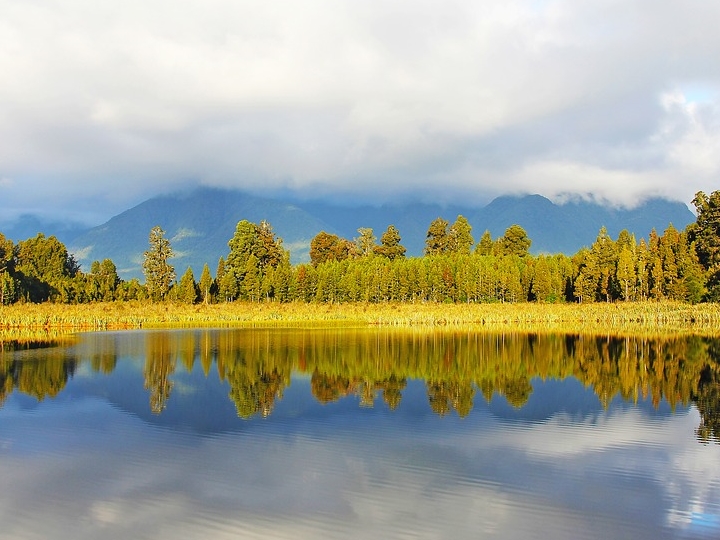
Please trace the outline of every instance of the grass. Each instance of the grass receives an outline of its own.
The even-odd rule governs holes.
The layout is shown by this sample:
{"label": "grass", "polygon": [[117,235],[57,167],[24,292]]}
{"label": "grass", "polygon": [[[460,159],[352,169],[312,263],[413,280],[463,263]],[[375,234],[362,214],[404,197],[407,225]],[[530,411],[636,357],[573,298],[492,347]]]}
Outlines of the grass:
{"label": "grass", "polygon": [[486,304],[384,303],[380,304],[360,303],[329,304],[305,303],[237,303],[205,305],[135,302],[112,302],[77,305],[51,304],[20,304],[0,307],[0,330],[42,329],[85,330],[131,329],[154,327],[224,326],[239,325],[346,325],[412,327],[483,327],[502,330],[607,332],[685,332],[713,335],[720,334],[720,304],[692,305],[672,302],[565,304]]}

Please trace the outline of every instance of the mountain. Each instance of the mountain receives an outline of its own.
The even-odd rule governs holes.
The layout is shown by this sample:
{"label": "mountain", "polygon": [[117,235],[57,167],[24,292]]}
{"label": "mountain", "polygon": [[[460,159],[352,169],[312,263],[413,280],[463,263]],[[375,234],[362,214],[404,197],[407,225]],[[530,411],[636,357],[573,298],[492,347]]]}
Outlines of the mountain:
{"label": "mountain", "polygon": [[152,198],[112,218],[106,223],[77,236],[68,247],[86,269],[93,260],[111,258],[115,263],[122,278],[141,277],[143,253],[148,247],[149,230],[156,225],[163,227],[175,253],[172,263],[180,276],[189,265],[198,280],[204,263],[208,263],[213,274],[220,257],[228,254],[228,241],[232,238],[238,221],[245,219],[257,223],[264,219],[270,222],[276,234],[283,239],[284,245],[298,259],[308,258],[310,239],[321,230],[330,230],[330,226],[291,203],[252,196],[243,192],[205,188],[200,188],[192,191]]}
{"label": "mountain", "polygon": [[[257,223],[267,219],[290,253],[293,263],[309,261],[309,242],[321,229],[348,238],[357,237],[359,227],[372,227],[378,240],[389,224],[397,226],[409,256],[422,255],[428,226],[435,218],[442,217],[452,223],[460,213],[470,221],[476,242],[486,229],[497,239],[512,224],[522,225],[533,242],[531,248],[532,253],[573,253],[594,241],[601,226],[605,226],[614,239],[622,229],[627,229],[639,238],[648,236],[651,228],[661,232],[671,223],[680,230],[696,219],[684,203],[655,199],[648,200],[632,209],[613,208],[586,201],[574,201],[559,205],[539,195],[499,197],[483,208],[412,203],[378,206],[341,206],[324,202],[264,198],[237,191],[208,188],[199,188],[190,191],[152,198],[114,217],[104,224],[68,238],[68,230],[58,235],[52,228],[43,230],[46,235],[57,234],[86,270],[93,260],[113,259],[122,278],[142,277],[141,265],[144,251],[148,248],[148,233],[153,226],[161,225],[176,254],[172,261],[179,276],[191,265],[197,280],[205,262],[214,274],[219,257],[228,255],[228,241],[232,238],[237,222],[244,219]],[[35,236],[37,230],[25,237]]]}
{"label": "mountain", "polygon": [[68,223],[56,221],[50,221],[42,219],[37,216],[29,214],[24,214],[11,223],[3,224],[1,231],[5,237],[16,242],[37,236],[38,232],[42,232],[47,236],[53,235],[66,244],[73,239],[87,231],[88,225],[77,222],[72,222]]}

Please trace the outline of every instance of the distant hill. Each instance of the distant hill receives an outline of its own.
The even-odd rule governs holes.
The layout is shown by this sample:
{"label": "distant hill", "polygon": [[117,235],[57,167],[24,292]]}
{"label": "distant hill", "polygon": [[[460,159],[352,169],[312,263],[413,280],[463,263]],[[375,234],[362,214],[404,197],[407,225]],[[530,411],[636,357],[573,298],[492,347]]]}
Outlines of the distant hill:
{"label": "distant hill", "polygon": [[78,223],[68,223],[44,220],[34,215],[25,214],[21,216],[12,223],[5,223],[0,226],[0,231],[6,237],[16,242],[37,236],[38,232],[43,232],[46,236],[55,235],[62,243],[67,243],[87,231],[88,227],[86,224]]}
{"label": "distant hill", "polygon": [[319,231],[331,227],[292,203],[252,196],[238,191],[202,188],[189,192],[152,198],[112,218],[108,222],[74,238],[68,246],[86,269],[93,260],[110,258],[114,261],[122,278],[141,277],[143,253],[148,247],[148,235],[151,228],[158,225],[164,229],[175,253],[172,263],[180,276],[189,265],[198,279],[204,263],[208,263],[214,275],[220,257],[228,254],[228,241],[232,238],[238,221],[245,219],[258,224],[261,220],[269,221],[277,235],[283,239],[284,245],[298,259],[308,258],[310,240]]}
{"label": "distant hill", "polygon": [[[141,277],[142,254],[148,248],[148,233],[153,226],[160,225],[166,232],[176,254],[173,263],[179,276],[190,265],[198,279],[204,263],[208,263],[214,275],[219,256],[225,257],[229,250],[227,243],[233,235],[237,222],[244,219],[257,223],[265,218],[290,251],[293,263],[309,261],[309,242],[321,229],[351,239],[358,236],[357,228],[370,226],[379,238],[390,223],[397,227],[410,256],[419,256],[423,251],[427,229],[432,219],[442,217],[452,223],[460,213],[470,221],[476,242],[486,229],[497,239],[512,224],[521,224],[532,240],[531,251],[572,254],[594,241],[601,226],[605,226],[614,239],[622,229],[627,229],[639,238],[646,237],[653,227],[661,233],[671,222],[678,230],[695,220],[694,214],[682,203],[653,198],[632,209],[617,209],[581,200],[558,205],[539,195],[515,197],[499,197],[483,208],[418,204],[349,207],[314,201],[302,201],[264,198],[237,191],[208,188],[199,188],[192,191],[152,198],[114,217],[102,225],[79,233],[71,229],[59,234],[50,227],[43,230],[46,235],[55,234],[76,256],[84,269],[88,269],[93,260],[113,259],[122,278]],[[23,237],[7,236],[17,241],[38,234],[37,230]]]}

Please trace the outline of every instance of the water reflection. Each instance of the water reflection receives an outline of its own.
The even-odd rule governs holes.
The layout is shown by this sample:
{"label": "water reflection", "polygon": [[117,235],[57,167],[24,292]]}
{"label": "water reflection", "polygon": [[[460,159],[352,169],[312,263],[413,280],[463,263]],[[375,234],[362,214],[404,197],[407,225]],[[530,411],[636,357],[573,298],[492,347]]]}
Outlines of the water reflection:
{"label": "water reflection", "polygon": [[0,538],[164,539],[179,538],[555,538],[565,540],[613,538],[717,538],[720,527],[720,444],[696,444],[718,440],[718,341],[704,338],[656,339],[569,335],[486,334],[376,330],[256,330],[130,331],[81,335],[74,342],[45,349],[27,349],[0,352],[0,376],[5,404],[0,411]]}
{"label": "water reflection", "polygon": [[236,330],[152,331],[129,334],[88,334],[71,347],[55,347],[35,356],[7,350],[0,357],[0,403],[15,389],[41,400],[58,395],[74,372],[84,366],[97,373],[110,374],[116,368],[119,356],[142,360],[150,411],[159,415],[172,397],[176,369],[191,372],[198,361],[206,378],[213,376],[213,365],[219,379],[230,387],[228,395],[240,417],[269,416],[287,388],[293,372],[310,375],[312,395],[321,403],[330,403],[351,395],[357,396],[361,407],[373,407],[379,398],[391,411],[400,405],[408,379],[425,380],[428,404],[439,417],[453,413],[466,418],[479,394],[488,404],[498,394],[515,408],[524,407],[533,391],[532,380],[565,379],[572,376],[593,390],[605,408],[615,397],[633,403],[649,398],[656,409],[663,400],[672,407],[695,404],[702,418],[696,436],[705,443],[720,438],[720,339],[692,336],[659,338],[538,334],[503,334],[349,329],[315,330],[289,329]]}

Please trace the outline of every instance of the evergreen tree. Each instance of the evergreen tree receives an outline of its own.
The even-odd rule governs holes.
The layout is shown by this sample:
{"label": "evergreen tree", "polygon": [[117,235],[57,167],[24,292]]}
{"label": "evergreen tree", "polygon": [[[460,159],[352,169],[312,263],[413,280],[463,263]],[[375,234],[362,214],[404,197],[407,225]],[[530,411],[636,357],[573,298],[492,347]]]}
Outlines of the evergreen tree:
{"label": "evergreen tree", "polygon": [[197,301],[198,295],[197,286],[195,281],[193,272],[191,267],[188,267],[186,271],[181,278],[178,287],[177,300],[184,303],[193,304]]}
{"label": "evergreen tree", "polygon": [[608,302],[612,299],[614,281],[613,281],[616,271],[617,256],[615,244],[607,232],[606,228],[602,226],[596,239],[591,248],[591,251],[594,256],[597,263],[598,278],[597,285],[597,294]]}
{"label": "evergreen tree", "polygon": [[474,245],[474,239],[472,235],[472,227],[464,216],[458,215],[456,220],[450,228],[448,234],[448,251],[453,253],[466,254],[470,254],[472,246]]}
{"label": "evergreen tree", "polygon": [[208,264],[206,263],[203,267],[199,283],[198,284],[201,299],[204,304],[208,304],[211,303],[211,293],[213,285],[213,280],[211,276]]}
{"label": "evergreen tree", "polygon": [[534,275],[532,285],[532,292],[538,302],[553,301],[552,288],[552,279],[550,270],[547,259],[546,257],[540,256],[534,269]]}
{"label": "evergreen tree", "polygon": [[439,217],[438,216],[430,225],[427,232],[426,239],[425,255],[431,256],[445,253],[448,249],[448,230],[449,222]]}
{"label": "evergreen tree", "polygon": [[700,191],[695,196],[692,202],[696,209],[697,218],[695,223],[688,227],[689,240],[693,243],[699,262],[705,270],[707,277],[707,298],[713,301],[720,301],[720,191],[715,191],[709,196]]}
{"label": "evergreen tree", "polygon": [[222,290],[221,285],[225,276],[225,259],[221,256],[218,261],[214,283],[213,288],[220,299],[227,302],[227,299]]}
{"label": "evergreen tree", "polygon": [[489,230],[485,230],[482,236],[475,249],[475,253],[482,256],[488,256],[493,254],[494,244]]}
{"label": "evergreen tree", "polygon": [[505,256],[512,255],[516,255],[520,257],[525,257],[528,253],[532,242],[528,237],[526,232],[520,225],[514,224],[509,227],[498,241],[498,246],[500,254]]}
{"label": "evergreen tree", "polygon": [[391,260],[405,257],[406,248],[400,244],[401,239],[398,229],[393,225],[389,225],[388,227],[381,237],[381,244],[374,249],[376,253]]}
{"label": "evergreen tree", "polygon": [[156,226],[151,229],[149,236],[149,241],[150,249],[144,252],[143,272],[146,280],[146,288],[149,296],[152,300],[156,301],[164,299],[168,294],[170,287],[176,276],[174,268],[168,261],[173,257],[173,252],[169,240],[165,238],[165,232],[160,226]]}
{"label": "evergreen tree", "polygon": [[73,280],[80,270],[79,266],[72,255],[68,253],[66,247],[54,236],[46,237],[40,232],[36,237],[19,242],[16,249],[16,258],[14,264],[15,275],[19,279],[22,290],[27,299],[34,302],[42,302],[47,300],[64,301],[73,301]]}
{"label": "evergreen tree", "polygon": [[621,286],[622,292],[623,300],[627,301],[634,299],[634,284],[636,280],[635,259],[634,254],[630,247],[625,245],[622,249],[618,258],[616,276]]}
{"label": "evergreen tree", "polygon": [[115,299],[116,293],[121,281],[117,273],[117,268],[111,259],[105,259],[101,262],[95,260],[91,265],[90,274],[86,276],[86,291],[88,295],[88,300],[93,300],[109,302]]}
{"label": "evergreen tree", "polygon": [[[265,274],[279,265],[284,259],[285,251],[282,246],[282,241],[275,236],[269,223],[264,221],[257,225],[246,220],[242,220],[237,224],[234,236],[228,243],[230,250],[226,262],[225,274],[220,281],[221,288],[224,292],[227,298],[248,297],[255,300],[259,299],[263,281],[267,282]],[[231,278],[236,280],[235,284],[230,283]]]}
{"label": "evergreen tree", "polygon": [[12,303],[16,300],[19,286],[14,276],[15,272],[14,266],[15,260],[15,247],[12,241],[0,233],[0,305],[7,305]]}
{"label": "evergreen tree", "polygon": [[578,300],[579,303],[588,302],[594,302],[596,298],[597,285],[599,278],[599,272],[596,254],[584,248],[574,256],[579,263],[577,276],[574,282],[574,295]]}

